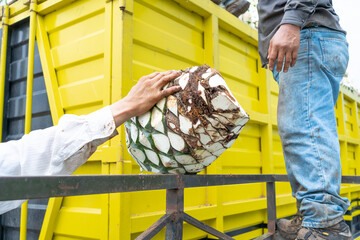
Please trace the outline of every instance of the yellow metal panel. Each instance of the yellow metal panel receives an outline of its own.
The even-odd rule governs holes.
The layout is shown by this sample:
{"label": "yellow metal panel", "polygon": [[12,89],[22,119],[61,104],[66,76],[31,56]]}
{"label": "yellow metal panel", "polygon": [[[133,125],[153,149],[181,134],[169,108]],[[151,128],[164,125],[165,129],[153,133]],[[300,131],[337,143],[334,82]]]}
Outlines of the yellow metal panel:
{"label": "yellow metal panel", "polygon": [[49,34],[49,38],[52,44],[52,48],[59,47],[57,46],[69,44],[76,39],[82,39],[87,36],[92,35],[97,32],[100,32],[104,30],[105,24],[103,20],[105,12],[102,10],[95,13],[98,13],[86,19],[86,21],[81,21],[81,19],[76,19],[79,21],[76,21],[65,28],[57,31],[53,31]]}
{"label": "yellow metal panel", "polygon": [[356,154],[355,149],[356,151],[356,145],[355,145],[348,143],[348,147],[347,148],[348,152],[347,156],[348,162],[349,170],[348,174],[353,175],[357,175],[356,168]]}
{"label": "yellow metal panel", "polygon": [[[101,104],[104,97],[102,93],[103,89],[103,82],[105,81],[104,76],[100,76],[93,78],[82,81],[78,81],[74,83],[59,87],[59,90],[63,107],[66,110],[72,107],[76,107],[80,105],[88,105]],[[73,98],[74,95],[78,96],[75,98]]]}
{"label": "yellow metal panel", "polygon": [[[83,0],[78,0],[59,9],[55,12],[53,12],[45,16],[46,27],[48,32],[51,33],[61,30],[68,27],[81,21],[85,21],[95,15],[98,15],[99,13],[104,11],[104,7],[105,1]],[[93,26],[86,26],[91,28]]]}
{"label": "yellow metal panel", "polygon": [[57,235],[67,236],[91,239],[100,239],[100,235],[101,229],[102,224],[100,224],[100,215],[101,213],[100,209],[81,208],[77,208],[65,207],[63,206],[60,211],[58,217],[56,226],[54,230]]}
{"label": "yellow metal panel", "polygon": [[59,69],[67,67],[70,65],[78,64],[78,62],[84,62],[103,57],[104,51],[104,44],[98,44],[104,42],[104,31],[100,31],[86,37],[78,39],[78,40],[68,44],[57,47],[52,49],[53,60],[55,69]]}

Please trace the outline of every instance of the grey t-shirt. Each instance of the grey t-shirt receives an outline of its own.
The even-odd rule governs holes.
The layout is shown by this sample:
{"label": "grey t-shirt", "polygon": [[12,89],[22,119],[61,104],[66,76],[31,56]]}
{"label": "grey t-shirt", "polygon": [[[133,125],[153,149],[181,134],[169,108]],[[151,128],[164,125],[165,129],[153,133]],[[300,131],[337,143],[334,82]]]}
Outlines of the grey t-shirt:
{"label": "grey t-shirt", "polygon": [[341,27],[339,23],[339,17],[335,12],[332,5],[332,0],[258,0],[259,26],[258,30],[259,36],[259,51],[262,63],[262,67],[266,67],[268,62],[267,58],[270,41],[282,24],[292,24],[303,28],[317,26],[325,27],[346,33]]}

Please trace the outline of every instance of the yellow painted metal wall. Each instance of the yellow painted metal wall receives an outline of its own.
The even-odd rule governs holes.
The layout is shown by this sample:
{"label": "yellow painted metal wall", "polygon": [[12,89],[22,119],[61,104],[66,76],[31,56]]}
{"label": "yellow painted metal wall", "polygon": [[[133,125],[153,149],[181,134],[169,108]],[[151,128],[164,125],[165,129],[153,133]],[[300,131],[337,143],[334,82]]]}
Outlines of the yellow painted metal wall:
{"label": "yellow painted metal wall", "polygon": [[[279,136],[277,132],[276,111],[278,88],[269,71],[262,70],[257,48],[257,32],[208,0],[45,0],[37,3],[36,35],[54,124],[64,113],[75,114],[86,114],[121,99],[142,75],[170,69],[183,69],[187,67],[206,63],[220,70],[238,101],[247,111],[251,118],[238,139],[217,161],[200,174],[251,174],[286,173]],[[165,212],[165,190],[129,193],[59,198],[50,200],[43,226],[40,239],[133,239],[158,219]],[[242,185],[189,189],[185,189],[185,212],[223,232],[228,232],[245,229],[236,239],[250,239],[260,235],[265,231],[262,224],[266,223],[266,190],[264,184],[246,184]],[[345,90],[340,95],[336,110],[341,146],[343,174],[359,174],[360,139],[359,134],[360,102]],[[139,168],[126,151],[124,129],[120,127],[120,135],[102,146],[75,174],[139,174]],[[277,183],[278,218],[293,215],[296,210],[288,183]],[[29,7],[20,0],[10,7],[10,25],[29,16]],[[198,239],[210,236],[190,226],[184,225],[184,239]],[[342,195],[359,200],[360,186],[349,185],[342,188]],[[162,240],[165,232],[161,232],[155,237]],[[357,207],[356,200],[351,207]],[[350,214],[346,220],[352,220]],[[354,210],[353,216],[358,215]]]}

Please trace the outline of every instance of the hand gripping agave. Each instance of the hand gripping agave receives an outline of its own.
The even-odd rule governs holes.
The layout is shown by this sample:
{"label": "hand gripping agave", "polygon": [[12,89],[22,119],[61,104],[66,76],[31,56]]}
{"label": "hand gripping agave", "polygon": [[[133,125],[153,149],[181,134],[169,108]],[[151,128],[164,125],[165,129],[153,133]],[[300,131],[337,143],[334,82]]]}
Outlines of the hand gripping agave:
{"label": "hand gripping agave", "polygon": [[130,154],[142,169],[154,173],[172,173],[193,174],[203,170],[213,162],[228,148],[233,144],[249,117],[236,100],[219,72],[206,65],[189,68],[182,72],[182,75],[169,84],[165,88],[178,85],[182,86],[180,91],[161,100],[150,110],[141,116],[135,117],[125,123],[127,147]]}

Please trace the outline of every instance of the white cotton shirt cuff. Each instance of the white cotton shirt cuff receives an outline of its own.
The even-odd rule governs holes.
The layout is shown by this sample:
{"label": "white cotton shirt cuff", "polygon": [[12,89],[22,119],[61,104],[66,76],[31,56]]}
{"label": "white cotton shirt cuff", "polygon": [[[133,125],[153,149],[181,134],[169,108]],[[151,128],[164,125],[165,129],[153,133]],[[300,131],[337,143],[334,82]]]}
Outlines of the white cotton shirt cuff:
{"label": "white cotton shirt cuff", "polygon": [[[85,163],[87,159],[96,149],[96,147],[118,134],[113,116],[109,106],[107,106],[97,111],[85,116],[65,115],[61,118],[58,125],[59,129],[59,136],[55,137],[55,142],[59,141],[63,141],[61,144],[55,143],[54,146],[59,148],[55,149],[52,163],[48,175],[67,175],[72,173],[80,166]],[[72,137],[68,137],[69,133]]]}

